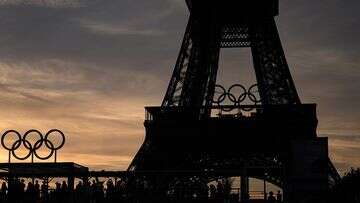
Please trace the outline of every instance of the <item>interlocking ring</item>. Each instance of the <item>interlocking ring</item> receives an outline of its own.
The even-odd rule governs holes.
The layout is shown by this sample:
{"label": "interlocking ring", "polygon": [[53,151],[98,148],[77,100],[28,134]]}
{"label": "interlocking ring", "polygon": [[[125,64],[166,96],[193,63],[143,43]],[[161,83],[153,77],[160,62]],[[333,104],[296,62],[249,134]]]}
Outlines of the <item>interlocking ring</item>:
{"label": "interlocking ring", "polygon": [[230,101],[231,101],[236,105],[240,105],[247,97],[247,91],[245,87],[239,84],[235,84],[233,85],[228,89],[228,93],[231,95],[233,95],[232,93],[236,88],[240,88],[241,93],[239,95],[236,100],[232,100],[229,96]]}
{"label": "interlocking ring", "polygon": [[[224,102],[225,98],[226,100],[227,93],[226,95],[226,90],[223,86],[219,85],[215,85],[215,89],[214,96],[212,103],[215,104],[219,105]],[[216,98],[215,94],[216,95],[218,94],[220,95]]]}
{"label": "interlocking ring", "polygon": [[[247,98],[252,102],[253,102],[254,105],[259,105],[257,104],[261,103],[261,100],[258,89],[258,85],[257,84],[253,84],[255,85],[250,86],[248,90],[247,91]],[[249,112],[253,110],[255,108],[251,107],[249,107],[247,108],[245,107],[241,109],[244,111],[245,111]]]}
{"label": "interlocking ring", "polygon": [[[53,129],[49,131],[43,136],[41,132],[33,129],[26,132],[23,136],[18,132],[14,130],[9,130],[4,133],[1,138],[1,144],[3,148],[9,151],[9,157],[12,153],[12,156],[19,160],[25,160],[29,158],[34,156],[41,160],[46,160],[52,157],[55,152],[55,161],[56,159],[56,151],[60,149],[64,146],[65,142],[65,136],[63,132],[57,129]],[[54,144],[48,137],[52,134],[59,134],[61,138],[61,142],[56,147]],[[17,138],[10,146],[5,145],[5,137],[11,134],[15,134]],[[51,151],[46,156],[42,156],[38,154],[38,150],[43,146],[44,146]],[[23,145],[28,152],[25,156],[20,156],[16,154],[16,150],[20,148]],[[38,138],[35,143],[31,143],[28,137],[32,134],[37,134]],[[10,161],[10,156],[9,159]]]}

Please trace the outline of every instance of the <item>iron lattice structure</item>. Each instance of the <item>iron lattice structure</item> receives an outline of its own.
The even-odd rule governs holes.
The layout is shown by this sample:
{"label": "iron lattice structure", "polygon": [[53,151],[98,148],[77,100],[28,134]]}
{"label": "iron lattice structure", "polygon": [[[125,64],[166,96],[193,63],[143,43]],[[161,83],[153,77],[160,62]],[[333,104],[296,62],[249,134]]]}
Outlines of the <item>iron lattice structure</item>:
{"label": "iron lattice structure", "polygon": [[[211,106],[218,69],[219,54],[221,48],[229,48],[250,47],[252,52],[255,71],[263,104],[267,105],[276,104],[299,104],[300,100],[294,85],[283,50],[278,33],[274,17],[277,13],[277,1],[267,1],[268,3],[261,2],[245,3],[251,1],[239,1],[242,3],[237,3],[234,1],[227,2],[225,6],[219,1],[210,1],[205,4],[195,1],[187,1],[191,11],[190,17],[181,48],[170,83],[163,101],[162,106]],[[242,8],[254,11],[251,15],[246,12],[241,14],[232,8]],[[267,11],[262,14],[261,11]]]}
{"label": "iron lattice structure", "polygon": [[[193,179],[205,183],[220,177],[241,176],[241,200],[247,200],[249,187],[248,176],[263,179],[283,188],[286,202],[299,202],[314,198],[329,187],[329,180],[336,180],[338,175],[328,158],[327,138],[318,138],[316,134],[317,122],[315,104],[301,104],[282,47],[274,17],[278,15],[278,0],[246,0],[242,1],[230,0],[226,1],[212,0],[204,2],[197,0],[187,0],[190,16],[178,58],[161,107],[147,107],[145,124],[146,132],[146,139],[127,170],[136,172],[157,171],[166,171],[165,175],[148,178],[147,184],[166,195],[176,190],[174,185],[179,182],[186,183]],[[258,86],[251,86],[247,91],[242,85],[234,85],[227,90],[216,84],[220,49],[225,48],[250,47]],[[237,98],[230,92],[237,86],[245,92]],[[247,97],[253,101],[255,105],[244,105],[240,102]],[[226,97],[234,103],[229,106],[220,104]],[[259,99],[254,98],[253,88],[258,87]],[[215,98],[216,88],[220,88],[223,92],[217,99]],[[193,172],[193,178],[181,176],[185,172]]]}

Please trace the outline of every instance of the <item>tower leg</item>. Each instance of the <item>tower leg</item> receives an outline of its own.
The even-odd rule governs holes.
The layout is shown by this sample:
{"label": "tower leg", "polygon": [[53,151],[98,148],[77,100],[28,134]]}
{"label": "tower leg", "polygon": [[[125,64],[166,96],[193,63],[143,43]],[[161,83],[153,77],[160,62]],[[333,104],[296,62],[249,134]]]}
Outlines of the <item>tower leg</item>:
{"label": "tower leg", "polygon": [[328,189],[328,174],[326,171],[326,162],[328,155],[327,138],[318,138],[311,140],[296,140],[291,143],[291,156],[285,179],[284,190],[284,201],[292,203],[313,202],[320,202],[322,195],[326,193]]}
{"label": "tower leg", "polygon": [[300,104],[300,100],[298,95],[292,78],[289,69],[281,43],[274,18],[271,19],[262,22],[258,22],[259,24],[250,28],[252,29],[251,36],[252,45],[251,48],[256,76],[259,87],[259,92],[262,99],[262,104]]}

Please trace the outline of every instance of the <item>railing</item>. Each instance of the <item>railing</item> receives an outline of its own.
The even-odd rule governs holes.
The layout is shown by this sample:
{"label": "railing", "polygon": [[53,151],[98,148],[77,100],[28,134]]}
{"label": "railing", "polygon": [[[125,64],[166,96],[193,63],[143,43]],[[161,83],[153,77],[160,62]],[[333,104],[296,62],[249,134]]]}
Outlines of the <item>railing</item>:
{"label": "railing", "polygon": [[[173,191],[166,195],[161,195],[165,191],[157,191],[142,189],[137,190],[133,188],[130,192],[122,185],[117,182],[111,182],[108,180],[105,182],[98,182],[86,184],[78,184],[76,188],[73,189],[61,186],[64,184],[63,182],[59,188],[50,187],[49,185],[37,185],[43,189],[41,189],[36,187],[32,188],[25,187],[17,191],[10,191],[7,189],[3,189],[0,193],[0,202],[4,203],[19,202],[17,203],[34,202],[41,202],[45,203],[62,202],[74,203],[83,202],[91,202],[104,203],[113,202],[136,203],[159,202],[172,202],[176,203],[189,201],[202,203],[205,202],[240,202],[240,188],[231,188],[229,194],[218,194],[216,190],[214,194],[209,191],[202,191],[203,193],[199,193],[199,188],[177,188],[177,191]],[[266,195],[265,195],[264,191],[249,191],[249,200],[264,200]]]}
{"label": "railing", "polygon": [[[249,199],[264,199],[265,197],[265,192],[263,191],[249,191]],[[239,197],[240,200],[241,188],[239,187],[232,187],[231,190],[230,194],[231,194],[235,196]]]}
{"label": "railing", "polygon": [[248,117],[253,116],[257,113],[261,113],[264,106],[254,105],[245,105],[241,106],[229,105],[224,106],[200,107],[146,107],[145,116],[145,120],[149,121],[157,119],[170,119],[175,118],[173,119],[186,118],[196,118],[213,117],[211,118],[219,117],[223,118],[228,117]]}
{"label": "railing", "polygon": [[222,119],[231,118],[252,118],[261,116],[265,115],[270,115],[276,117],[282,116],[283,117],[310,118],[316,118],[316,104],[301,104],[297,105],[218,105],[207,107],[204,106],[200,107],[145,107],[145,121],[164,120],[171,120],[192,119],[199,120],[213,118],[224,118]]}

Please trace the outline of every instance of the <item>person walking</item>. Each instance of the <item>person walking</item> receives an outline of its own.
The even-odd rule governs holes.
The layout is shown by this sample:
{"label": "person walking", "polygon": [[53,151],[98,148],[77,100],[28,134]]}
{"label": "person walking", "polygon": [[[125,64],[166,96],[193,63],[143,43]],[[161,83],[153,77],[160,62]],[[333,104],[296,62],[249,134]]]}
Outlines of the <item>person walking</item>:
{"label": "person walking", "polygon": [[267,200],[269,200],[266,202],[271,203],[276,203],[276,199],[273,192],[271,190],[269,193],[269,196]]}

